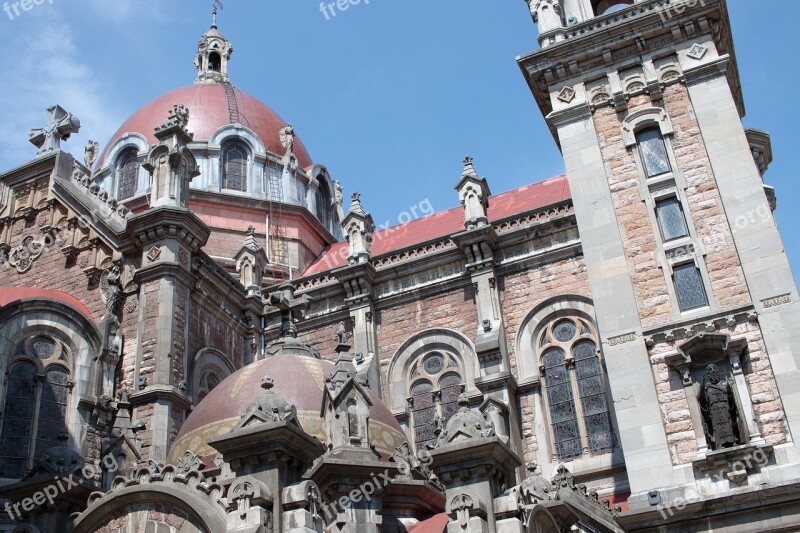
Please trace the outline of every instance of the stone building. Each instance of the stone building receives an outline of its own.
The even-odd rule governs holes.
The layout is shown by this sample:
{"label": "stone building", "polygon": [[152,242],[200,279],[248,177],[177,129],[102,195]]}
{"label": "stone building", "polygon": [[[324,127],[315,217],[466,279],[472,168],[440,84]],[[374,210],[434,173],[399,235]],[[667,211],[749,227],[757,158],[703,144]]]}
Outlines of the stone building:
{"label": "stone building", "polygon": [[797,531],[800,527],[800,451],[792,438],[800,428],[800,306],[797,289],[773,216],[775,193],[762,179],[772,158],[768,133],[743,128],[744,105],[725,0],[526,0],[539,32],[540,49],[518,58],[519,66],[565,158],[566,174],[494,195],[469,156],[451,178],[462,206],[378,231],[357,192],[348,205],[326,166],[314,162],[291,125],[264,104],[232,85],[227,69],[234,49],[214,23],[197,46],[195,84],[162,94],[130,117],[106,145],[88,144],[81,162],[61,145],[80,125],[79,119],[57,105],[49,109],[46,126],[30,131],[37,156],[0,176],[0,467],[0,532],[444,532]]}

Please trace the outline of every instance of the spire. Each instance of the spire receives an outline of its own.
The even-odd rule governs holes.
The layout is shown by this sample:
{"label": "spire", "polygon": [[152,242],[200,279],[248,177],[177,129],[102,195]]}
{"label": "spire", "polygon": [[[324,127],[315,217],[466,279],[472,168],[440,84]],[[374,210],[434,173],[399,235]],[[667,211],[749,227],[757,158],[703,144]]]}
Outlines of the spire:
{"label": "spire", "polygon": [[211,29],[217,29],[217,8],[222,9],[223,7],[221,0],[212,0],[212,20]]}
{"label": "spire", "polygon": [[371,215],[365,212],[360,200],[360,193],[354,192],[352,196],[352,202],[350,206],[349,211],[342,223],[342,227],[349,245],[349,249],[348,260],[349,264],[364,263],[369,262],[371,255],[371,249],[373,237],[375,230],[375,225]]}

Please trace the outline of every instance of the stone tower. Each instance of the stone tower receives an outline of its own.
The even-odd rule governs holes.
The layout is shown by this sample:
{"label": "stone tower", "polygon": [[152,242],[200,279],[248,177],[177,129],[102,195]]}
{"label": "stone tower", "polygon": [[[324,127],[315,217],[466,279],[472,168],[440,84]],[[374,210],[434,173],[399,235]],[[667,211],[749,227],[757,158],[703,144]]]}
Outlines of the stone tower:
{"label": "stone tower", "polygon": [[[771,155],[767,134],[743,127],[744,105],[725,1],[627,0],[527,0],[538,29],[541,49],[520,57],[517,61],[564,157],[585,256],[631,493],[627,527],[706,519],[712,528],[724,515],[748,507],[724,501],[731,491],[745,492],[768,485],[775,495],[782,493],[800,457],[791,437],[800,429],[798,321],[798,291],[772,214],[774,195],[761,179]],[[707,386],[720,378],[732,399],[715,415]],[[761,500],[762,511],[736,519],[771,530],[765,510],[777,500]],[[726,445],[715,436],[712,426],[733,428]]]}

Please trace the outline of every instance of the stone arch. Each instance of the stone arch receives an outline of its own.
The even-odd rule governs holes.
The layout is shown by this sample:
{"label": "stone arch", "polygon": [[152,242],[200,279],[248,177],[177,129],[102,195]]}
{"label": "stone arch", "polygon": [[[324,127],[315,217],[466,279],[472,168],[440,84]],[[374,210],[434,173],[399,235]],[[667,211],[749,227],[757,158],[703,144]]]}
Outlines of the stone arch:
{"label": "stone arch", "polygon": [[396,414],[404,412],[407,404],[407,392],[409,385],[406,374],[410,366],[420,357],[426,353],[439,350],[444,351],[459,358],[462,364],[467,395],[476,389],[475,380],[479,375],[479,366],[473,343],[464,335],[458,331],[441,328],[436,328],[423,331],[412,336],[403,343],[392,358],[387,373],[388,398],[389,408]]}
{"label": "stone arch", "polygon": [[561,530],[551,513],[542,505],[536,505],[531,509],[530,514],[525,524],[525,531],[528,533],[559,533]]}
{"label": "stone arch", "polygon": [[535,345],[542,327],[556,317],[569,315],[584,318],[596,324],[595,312],[591,299],[578,295],[563,295],[546,300],[531,310],[523,321],[516,340],[516,357],[518,378],[521,383],[539,379],[540,375],[539,367],[540,363],[537,349]]}
{"label": "stone arch", "polygon": [[625,144],[628,148],[637,145],[636,134],[643,129],[650,127],[658,127],[662,135],[665,139],[675,133],[669,115],[663,108],[651,107],[638,110],[628,115],[623,121],[622,131]]}
{"label": "stone arch", "polygon": [[[39,295],[14,301],[0,308],[0,404],[5,401],[11,361],[27,361],[35,366],[37,374],[43,375],[54,370],[65,373],[69,387],[67,391],[63,425],[60,430],[67,429],[74,444],[80,445],[84,440],[86,428],[79,412],[79,399],[94,397],[102,375],[97,372],[98,356],[102,351],[102,337],[95,324],[79,309],[67,302],[66,294],[48,290],[48,296]],[[14,358],[19,347],[30,352],[30,338],[45,337],[52,339],[63,355],[63,359],[47,361],[46,365],[24,355]],[[35,409],[31,413],[32,421],[39,418]],[[35,443],[36,435],[31,434],[31,442]],[[53,383],[42,387],[65,385]]]}
{"label": "stone arch", "polygon": [[211,347],[204,347],[197,352],[190,362],[189,367],[187,383],[189,387],[188,393],[192,398],[195,405],[201,400],[200,395],[202,391],[201,381],[205,372],[214,372],[220,382],[236,371],[230,359],[223,352]]}
{"label": "stone arch", "polygon": [[177,512],[188,518],[189,524],[184,524],[179,533],[214,533],[227,530],[225,514],[221,508],[215,509],[204,494],[195,494],[188,487],[172,486],[177,483],[156,483],[145,485],[135,485],[115,490],[90,504],[88,508],[76,520],[73,533],[91,533],[98,530],[116,520],[136,518],[129,516],[134,509],[147,510],[158,505],[164,507],[173,506],[173,516]]}

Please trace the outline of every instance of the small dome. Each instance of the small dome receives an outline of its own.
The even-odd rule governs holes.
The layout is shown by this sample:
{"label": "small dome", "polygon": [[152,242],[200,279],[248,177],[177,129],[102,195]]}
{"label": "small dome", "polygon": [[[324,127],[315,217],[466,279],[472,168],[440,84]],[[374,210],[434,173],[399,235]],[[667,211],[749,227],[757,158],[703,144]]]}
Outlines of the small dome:
{"label": "small dome", "polygon": [[[285,149],[280,139],[280,129],[288,123],[272,109],[251,95],[228,84],[220,83],[191,85],[173,90],[158,97],[146,104],[125,121],[105,146],[98,168],[106,164],[105,157],[109,148],[124,135],[128,133],[138,133],[146,138],[149,144],[158,144],[153,131],[166,120],[169,111],[177,104],[182,104],[190,110],[188,129],[193,134],[195,142],[208,142],[212,134],[223,126],[239,123],[255,132],[269,151],[283,156]],[[313,164],[311,157],[299,138],[295,138],[293,150],[300,167],[307,168]],[[235,107],[228,100],[228,90],[235,98]]]}
{"label": "small dome", "polygon": [[[244,367],[224,380],[201,401],[183,425],[169,453],[168,462],[175,465],[187,450],[201,456],[216,455],[216,450],[209,446],[208,442],[229,432],[239,421],[250,405],[262,395],[262,379],[266,377],[272,378],[274,393],[296,408],[299,421],[305,431],[323,442],[327,440],[323,419],[320,415],[325,379],[331,375],[335,365],[328,361],[306,356],[288,355],[273,356]],[[391,413],[374,393],[370,391],[373,406],[370,410],[370,439],[385,460],[407,439],[399,424]]]}

